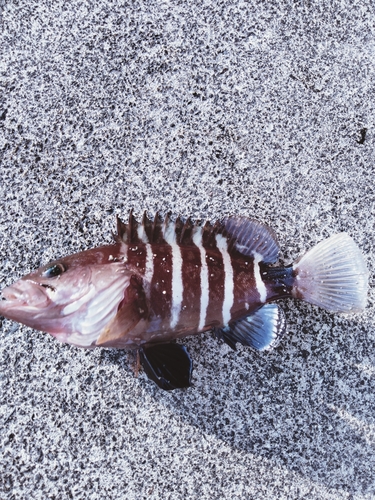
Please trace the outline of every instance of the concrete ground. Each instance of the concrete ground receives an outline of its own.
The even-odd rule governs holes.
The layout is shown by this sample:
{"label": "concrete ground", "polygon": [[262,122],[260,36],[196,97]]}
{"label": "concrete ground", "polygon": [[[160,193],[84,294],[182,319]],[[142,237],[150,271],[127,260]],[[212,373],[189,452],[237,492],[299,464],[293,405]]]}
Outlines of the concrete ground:
{"label": "concrete ground", "polygon": [[276,351],[260,354],[243,348],[233,352],[208,334],[185,339],[194,361],[193,387],[185,391],[162,392],[142,374],[136,380],[124,351],[83,350],[56,342],[52,337],[3,319],[0,330],[0,499],[7,499],[321,499],[375,499],[374,219],[375,14],[372,0],[312,1],[147,1],[93,0],[89,1],[1,0],[0,9],[0,288],[49,260],[110,241],[116,214],[126,217],[130,207],[137,213],[158,211],[214,220],[226,214],[244,214],[273,226],[279,238],[283,261],[289,263],[321,239],[346,230],[363,250],[370,272],[369,302],[364,313],[346,317],[328,313],[307,304],[284,300],[289,333]]}

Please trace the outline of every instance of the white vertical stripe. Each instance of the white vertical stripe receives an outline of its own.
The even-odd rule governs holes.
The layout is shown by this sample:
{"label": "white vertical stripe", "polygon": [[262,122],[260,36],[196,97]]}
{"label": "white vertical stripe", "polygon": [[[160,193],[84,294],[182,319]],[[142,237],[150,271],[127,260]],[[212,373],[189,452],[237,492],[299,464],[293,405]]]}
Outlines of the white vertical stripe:
{"label": "white vertical stripe", "polygon": [[200,284],[201,291],[200,302],[200,316],[198,330],[203,330],[206,320],[207,310],[209,302],[209,289],[208,268],[206,260],[206,253],[204,248],[202,244],[202,227],[194,227],[193,240],[194,244],[199,248],[200,252],[201,261]]}
{"label": "white vertical stripe", "polygon": [[143,224],[142,224],[138,226],[137,230],[138,238],[144,243],[148,243],[148,238],[144,228]]}
{"label": "white vertical stripe", "polygon": [[148,238],[143,224],[139,226],[138,225],[137,230],[138,238],[145,244],[146,254],[145,268],[144,279],[144,286],[147,298],[151,297],[150,296],[150,289],[154,271],[154,264],[153,260],[154,258],[151,244],[148,243]]}
{"label": "white vertical stripe", "polygon": [[154,259],[153,252],[151,244],[147,244],[145,245],[146,249],[146,256],[145,269],[144,280],[145,284],[146,294],[149,295],[149,293],[154,271]]}
{"label": "white vertical stripe", "polygon": [[176,327],[180,316],[183,297],[182,260],[181,250],[176,241],[175,223],[169,222],[164,228],[164,240],[171,246],[172,256],[172,281],[171,288],[172,304],[170,326],[172,328]]}
{"label": "white vertical stripe", "polygon": [[216,238],[217,247],[221,253],[223,258],[224,272],[224,299],[222,308],[223,324],[226,325],[228,324],[231,318],[230,312],[234,301],[234,290],[233,269],[230,256],[227,250],[227,241],[225,237],[217,233]]}
{"label": "white vertical stripe", "polygon": [[263,256],[256,252],[254,254],[254,274],[256,286],[258,292],[260,297],[260,301],[265,304],[267,297],[267,292],[266,287],[261,277],[260,271],[259,262],[262,262],[263,258]]}
{"label": "white vertical stripe", "polygon": [[180,247],[176,243],[171,245],[172,253],[172,303],[171,320],[170,325],[172,329],[177,325],[180,315],[183,297],[183,291],[182,268],[182,257]]}

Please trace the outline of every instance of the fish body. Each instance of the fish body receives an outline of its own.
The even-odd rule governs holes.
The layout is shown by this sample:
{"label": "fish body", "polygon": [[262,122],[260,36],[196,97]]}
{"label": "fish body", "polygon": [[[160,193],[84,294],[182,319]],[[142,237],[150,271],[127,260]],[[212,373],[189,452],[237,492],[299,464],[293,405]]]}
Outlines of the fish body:
{"label": "fish body", "polygon": [[164,389],[190,386],[191,360],[185,348],[172,340],[212,329],[234,349],[237,342],[260,350],[275,347],[285,332],[286,324],[283,311],[274,301],[286,297],[300,298],[335,312],[358,312],[366,305],[368,273],[362,255],[352,239],[343,232],[320,243],[294,264],[286,267],[274,267],[280,255],[275,233],[264,224],[244,217],[228,217],[213,225],[177,220],[173,221],[167,216],[163,222],[157,214],[153,222],[145,216],[139,225],[131,212],[128,225],[118,219],[115,243],[81,252],[55,261],[33,272],[2,291],[0,314],[51,334],[61,341],[81,347],[110,347],[139,351],[142,364],[148,376]]}

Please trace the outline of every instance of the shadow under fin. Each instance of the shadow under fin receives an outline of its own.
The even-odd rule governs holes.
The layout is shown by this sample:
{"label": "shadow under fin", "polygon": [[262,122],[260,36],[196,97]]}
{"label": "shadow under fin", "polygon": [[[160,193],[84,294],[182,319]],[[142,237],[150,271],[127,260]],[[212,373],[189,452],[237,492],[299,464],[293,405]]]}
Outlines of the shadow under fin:
{"label": "shadow under fin", "polygon": [[172,390],[178,388],[183,388],[191,386],[192,362],[185,346],[174,343],[167,343],[163,344],[158,344],[150,346],[144,346],[139,349],[140,361],[144,370],[148,377],[152,380],[161,388],[165,390]]}
{"label": "shadow under fin", "polygon": [[286,322],[283,310],[276,304],[266,304],[251,314],[237,321],[232,322],[228,326],[221,329],[217,332],[219,337],[223,340],[234,350],[237,342],[245,346],[249,346],[260,351],[274,348],[278,345],[286,330]]}

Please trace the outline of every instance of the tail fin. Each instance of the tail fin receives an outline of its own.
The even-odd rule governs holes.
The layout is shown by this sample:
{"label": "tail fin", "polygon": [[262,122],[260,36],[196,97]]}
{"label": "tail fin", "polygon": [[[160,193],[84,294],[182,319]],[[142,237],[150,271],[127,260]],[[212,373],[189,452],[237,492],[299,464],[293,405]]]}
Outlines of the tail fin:
{"label": "tail fin", "polygon": [[366,307],[368,284],[368,273],[364,259],[359,249],[351,237],[345,233],[340,233],[323,241],[311,249],[293,265],[295,278],[292,295],[313,304],[332,312],[354,313],[362,310]]}

